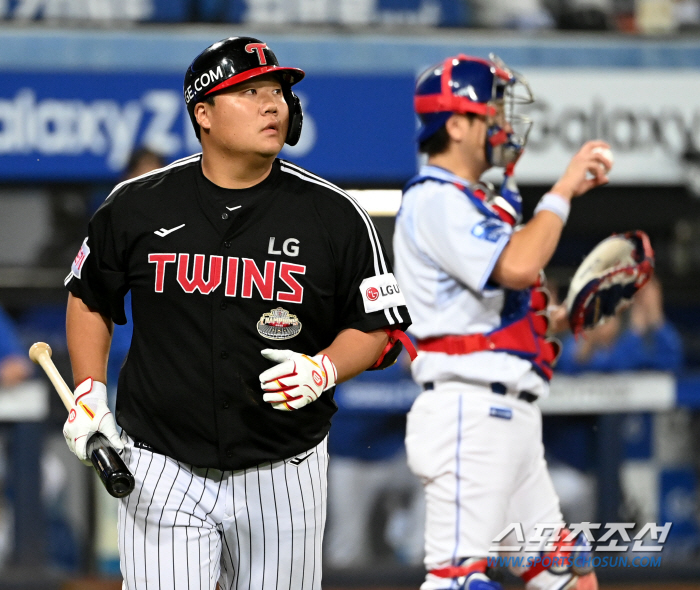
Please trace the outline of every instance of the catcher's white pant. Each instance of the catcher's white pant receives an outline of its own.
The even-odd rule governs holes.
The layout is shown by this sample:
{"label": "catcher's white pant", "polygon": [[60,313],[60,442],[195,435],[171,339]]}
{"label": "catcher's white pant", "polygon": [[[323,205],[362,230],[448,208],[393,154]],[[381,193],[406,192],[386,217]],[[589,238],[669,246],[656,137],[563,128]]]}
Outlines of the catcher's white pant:
{"label": "catcher's white pant", "polygon": [[[435,389],[423,392],[417,399],[408,415],[406,442],[409,466],[423,481],[426,498],[425,563],[427,571],[460,564],[462,558],[495,555],[488,549],[494,544],[493,539],[511,523],[521,522],[526,540],[531,537],[536,523],[563,523],[558,499],[547,471],[541,435],[541,412],[536,405],[509,395],[499,395],[484,387],[451,382],[436,385]],[[428,590],[451,587],[453,581],[428,575],[421,589]],[[517,544],[512,534],[500,544]]]}
{"label": "catcher's white pant", "polygon": [[215,589],[218,581],[222,590],[241,589],[265,590],[283,588],[321,590],[321,551],[326,512],[328,455],[326,440],[307,452],[283,461],[263,464],[240,471],[221,471],[214,469],[194,468],[163,455],[135,447],[132,440],[122,434],[126,446],[124,458],[135,478],[135,489],[129,496],[120,499],[118,519],[120,563],[124,590],[140,590]]}

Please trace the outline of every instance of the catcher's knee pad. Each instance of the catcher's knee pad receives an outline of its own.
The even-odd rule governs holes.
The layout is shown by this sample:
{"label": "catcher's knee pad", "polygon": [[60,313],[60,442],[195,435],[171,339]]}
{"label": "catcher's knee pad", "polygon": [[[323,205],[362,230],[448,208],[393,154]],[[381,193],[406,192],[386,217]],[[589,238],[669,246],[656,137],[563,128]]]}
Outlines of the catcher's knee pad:
{"label": "catcher's knee pad", "polygon": [[593,569],[590,542],[581,534],[570,540],[571,532],[567,529],[563,529],[559,532],[557,541],[546,543],[555,546],[553,550],[543,551],[534,559],[534,563],[526,571],[521,574],[521,578],[525,581],[527,590],[597,590],[597,582]]}
{"label": "catcher's knee pad", "polygon": [[491,577],[487,565],[487,560],[482,558],[466,558],[457,566],[452,566],[431,570],[427,573],[436,578],[443,579],[448,583],[450,589],[459,590],[503,590],[502,585]]}

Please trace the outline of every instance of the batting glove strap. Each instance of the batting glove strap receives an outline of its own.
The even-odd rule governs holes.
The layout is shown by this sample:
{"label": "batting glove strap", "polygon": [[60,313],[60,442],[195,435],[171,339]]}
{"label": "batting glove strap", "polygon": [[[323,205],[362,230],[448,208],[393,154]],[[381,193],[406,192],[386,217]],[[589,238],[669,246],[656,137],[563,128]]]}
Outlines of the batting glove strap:
{"label": "batting glove strap", "polygon": [[122,450],[124,446],[117,432],[115,420],[107,405],[107,393],[105,384],[95,381],[90,377],[77,386],[74,393],[74,404],[64,425],[63,433],[69,448],[84,464],[90,465],[86,450],[87,442],[94,433],[99,432],[105,435],[117,450]]}
{"label": "batting glove strap", "polygon": [[265,349],[260,352],[265,358],[280,364],[267,370],[260,374],[261,389],[265,392],[263,396],[264,401],[271,404],[274,409],[285,411],[296,410],[318,399],[322,392],[335,386],[337,377],[336,367],[327,355],[322,354],[311,357],[288,350]]}

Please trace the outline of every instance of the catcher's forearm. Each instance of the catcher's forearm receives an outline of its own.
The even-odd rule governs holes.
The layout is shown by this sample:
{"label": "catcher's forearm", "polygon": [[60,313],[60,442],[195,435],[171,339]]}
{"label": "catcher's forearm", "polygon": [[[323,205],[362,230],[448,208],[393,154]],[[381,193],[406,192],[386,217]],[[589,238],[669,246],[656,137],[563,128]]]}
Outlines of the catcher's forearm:
{"label": "catcher's forearm", "polygon": [[66,329],[68,349],[71,361],[73,376],[75,384],[81,383],[88,377],[92,377],[96,381],[106,383],[107,364],[113,328],[113,322],[101,314],[88,308],[81,299],[69,294],[66,319]]}
{"label": "catcher's forearm", "polygon": [[529,287],[535,283],[541,270],[548,264],[557,246],[564,225],[561,219],[554,213],[547,210],[539,211],[521,230],[514,233],[502,253],[490,277],[503,287],[514,289],[521,289]]}
{"label": "catcher's forearm", "polygon": [[331,345],[318,354],[326,354],[333,362],[337,370],[336,384],[346,381],[358,375],[373,365],[378,359],[388,342],[388,336],[383,329],[366,333],[355,329],[346,329],[339,333]]}

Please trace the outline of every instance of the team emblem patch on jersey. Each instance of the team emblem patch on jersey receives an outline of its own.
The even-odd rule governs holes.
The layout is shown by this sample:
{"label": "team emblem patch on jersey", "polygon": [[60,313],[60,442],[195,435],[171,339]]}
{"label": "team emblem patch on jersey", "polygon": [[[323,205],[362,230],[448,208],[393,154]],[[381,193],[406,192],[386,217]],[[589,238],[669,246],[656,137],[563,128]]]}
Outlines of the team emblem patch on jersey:
{"label": "team emblem patch on jersey", "polygon": [[487,218],[474,225],[471,231],[472,235],[480,239],[491,242],[497,242],[504,236],[509,234],[507,226],[499,220]]}
{"label": "team emblem patch on jersey", "polygon": [[274,309],[268,313],[264,313],[257,324],[257,329],[260,335],[266,338],[274,340],[284,340],[292,338],[298,335],[302,329],[302,325],[297,316],[280,307]]}
{"label": "team emblem patch on jersey", "polygon": [[79,279],[81,278],[81,274],[82,268],[87,258],[90,253],[90,249],[87,244],[88,238],[85,238],[77,255],[73,262],[71,267],[71,271],[74,276]]}

